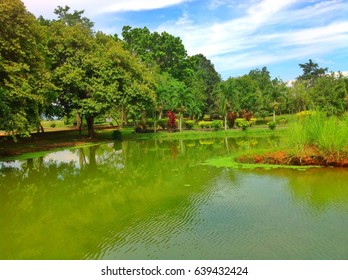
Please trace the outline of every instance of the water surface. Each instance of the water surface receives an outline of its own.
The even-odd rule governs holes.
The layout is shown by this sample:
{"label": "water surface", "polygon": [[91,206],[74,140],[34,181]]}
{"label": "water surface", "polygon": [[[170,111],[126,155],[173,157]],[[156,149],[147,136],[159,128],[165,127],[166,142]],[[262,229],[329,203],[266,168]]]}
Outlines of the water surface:
{"label": "water surface", "polygon": [[261,143],[232,139],[219,139],[163,141],[156,140],[120,142],[49,153],[45,156],[18,161],[0,162],[0,259],[348,259],[348,170],[324,168],[303,171],[286,169],[266,170],[246,170],[211,167],[199,164],[208,159],[232,154],[239,150]]}

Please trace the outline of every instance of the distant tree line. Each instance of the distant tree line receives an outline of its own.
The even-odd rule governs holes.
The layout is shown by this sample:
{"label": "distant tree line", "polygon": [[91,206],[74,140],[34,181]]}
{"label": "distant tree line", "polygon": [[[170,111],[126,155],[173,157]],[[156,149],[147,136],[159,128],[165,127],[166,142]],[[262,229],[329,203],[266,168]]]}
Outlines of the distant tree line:
{"label": "distant tree line", "polygon": [[167,33],[152,32],[147,28],[133,28],[125,25],[122,30],[122,39],[117,35],[107,35],[93,29],[94,24],[79,11],[71,12],[68,6],[55,8],[57,19],[47,20],[42,17],[36,18],[28,11],[20,0],[4,0],[0,4],[0,128],[14,134],[29,136],[33,129],[41,130],[40,121],[44,118],[75,116],[80,127],[83,121],[87,124],[89,136],[94,136],[94,122],[97,116],[112,117],[121,125],[129,120],[143,120],[147,117],[162,119],[168,111],[173,111],[183,118],[200,119],[207,114],[214,114],[226,119],[228,113],[244,110],[251,111],[258,117],[264,117],[273,113],[291,113],[313,108],[318,108],[330,114],[338,115],[346,111],[348,79],[339,74],[328,74],[328,68],[321,68],[311,61],[300,65],[304,73],[290,87],[279,78],[273,79],[266,67],[252,70],[247,75],[229,78],[223,81],[211,62],[202,54],[189,56],[180,38]]}

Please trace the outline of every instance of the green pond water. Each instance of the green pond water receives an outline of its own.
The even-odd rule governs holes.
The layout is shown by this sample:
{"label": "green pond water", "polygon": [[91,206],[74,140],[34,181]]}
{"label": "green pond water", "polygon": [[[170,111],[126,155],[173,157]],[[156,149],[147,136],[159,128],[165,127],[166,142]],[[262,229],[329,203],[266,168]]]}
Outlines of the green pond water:
{"label": "green pond water", "polygon": [[23,160],[0,162],[0,259],[348,259],[348,170],[328,168],[312,169],[301,171],[294,169],[252,170],[217,167],[200,164],[206,160],[218,157],[232,155],[239,149],[261,144],[257,140],[251,142],[234,139],[219,139],[162,141],[156,140],[119,142],[48,153],[44,156]]}

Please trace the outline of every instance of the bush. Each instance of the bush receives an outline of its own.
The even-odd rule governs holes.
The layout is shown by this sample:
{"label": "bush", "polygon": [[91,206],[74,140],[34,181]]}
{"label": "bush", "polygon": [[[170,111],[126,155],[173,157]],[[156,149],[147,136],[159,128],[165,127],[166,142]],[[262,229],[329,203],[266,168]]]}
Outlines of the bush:
{"label": "bush", "polygon": [[277,124],[276,122],[272,121],[268,122],[267,124],[269,128],[269,129],[274,130],[276,128]]}
{"label": "bush", "polygon": [[236,118],[235,120],[235,124],[237,127],[241,127],[241,124],[246,121],[242,118]]}
{"label": "bush", "polygon": [[307,111],[302,111],[296,114],[297,117],[302,119],[303,118],[309,117],[311,116],[315,116],[316,114],[316,112],[315,111],[305,110]]}
{"label": "bush", "polygon": [[146,126],[149,127],[153,127],[154,125],[154,119],[152,118],[147,118],[146,121]]}
{"label": "bush", "polygon": [[177,122],[176,115],[174,112],[170,111],[167,112],[168,119],[167,126],[170,131],[171,131],[175,130],[177,126]]}
{"label": "bush", "polygon": [[216,120],[212,121],[211,127],[216,131],[218,131],[221,127],[222,129],[222,127],[223,124],[221,120]]}
{"label": "bush", "polygon": [[120,130],[114,130],[112,133],[112,139],[114,140],[121,141],[122,139],[122,134]]}
{"label": "bush", "polygon": [[227,115],[227,121],[229,128],[233,128],[235,124],[236,118],[237,120],[238,114],[235,112],[229,112]]}
{"label": "bush", "polygon": [[256,124],[257,119],[254,117],[252,117],[249,121],[249,125],[251,126]]}
{"label": "bush", "polygon": [[190,130],[193,129],[194,125],[195,122],[192,120],[188,120],[184,122],[185,127]]}
{"label": "bush", "polygon": [[210,121],[211,119],[210,115],[204,115],[203,120],[204,121]]}
{"label": "bush", "polygon": [[56,123],[54,122],[53,121],[50,125],[51,128],[55,128],[56,127]]}
{"label": "bush", "polygon": [[246,130],[250,125],[248,121],[244,120],[241,122],[240,121],[239,127],[243,128],[242,129],[242,130]]}
{"label": "bush", "polygon": [[165,129],[167,127],[168,119],[169,118],[165,118],[163,119],[159,119],[157,120],[157,124],[163,129]]}
{"label": "bush", "polygon": [[201,121],[197,124],[203,129],[204,128],[211,128],[212,124],[212,122],[210,121]]}

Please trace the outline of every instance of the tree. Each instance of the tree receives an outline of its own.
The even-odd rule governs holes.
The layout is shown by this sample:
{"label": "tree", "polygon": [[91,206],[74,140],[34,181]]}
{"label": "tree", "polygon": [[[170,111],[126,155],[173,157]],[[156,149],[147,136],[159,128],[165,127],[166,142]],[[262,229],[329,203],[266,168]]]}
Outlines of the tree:
{"label": "tree", "polygon": [[171,82],[170,86],[171,90],[171,108],[177,110],[179,113],[179,127],[180,133],[182,130],[183,114],[191,105],[194,101],[191,92],[189,91],[184,83],[173,79]]}
{"label": "tree", "polygon": [[237,111],[241,109],[240,97],[239,95],[240,93],[237,88],[237,82],[238,78],[233,78],[229,77],[226,81],[223,81],[217,84],[216,85],[214,89],[214,94],[216,97],[216,106],[219,112],[223,114],[224,116],[224,127],[227,131],[228,113],[231,111]]}
{"label": "tree", "polygon": [[310,88],[309,93],[311,97],[313,103],[314,109],[319,109],[322,111],[327,113],[327,115],[342,115],[345,111],[345,100],[347,93],[343,76],[341,74],[337,77],[334,73],[329,74],[318,78],[312,88]]}
{"label": "tree", "polygon": [[187,60],[187,52],[180,38],[172,35],[166,32],[159,33],[157,32],[151,33],[146,27],[142,28],[132,28],[129,26],[124,26],[122,30],[122,36],[126,44],[127,49],[136,54],[139,55],[143,62],[152,67],[158,66],[160,72],[167,72],[174,78],[184,82],[186,76]]}
{"label": "tree", "polygon": [[328,68],[323,68],[319,67],[317,63],[314,63],[310,58],[308,63],[300,64],[298,65],[302,68],[303,74],[298,77],[299,80],[302,80],[307,81],[311,83],[312,80],[318,77],[322,76],[326,74],[328,70]]}
{"label": "tree", "polygon": [[212,112],[214,105],[214,97],[213,95],[214,87],[217,83],[221,81],[221,77],[216,71],[213,64],[202,54],[198,54],[188,58],[188,65],[186,71],[187,75],[185,79],[185,83],[192,93],[194,97],[194,99],[200,103],[200,108],[203,114]]}
{"label": "tree", "polygon": [[55,82],[59,89],[59,103],[64,109],[64,113],[68,114],[75,110],[86,119],[90,138],[94,136],[94,117],[105,114],[113,107],[123,107],[126,112],[133,114],[145,110],[144,102],[153,102],[154,96],[154,84],[148,70],[140,64],[138,58],[133,56],[122,47],[122,43],[111,36],[107,36],[101,32],[95,33],[91,30],[89,21],[81,18],[82,12],[74,12],[74,22],[70,22],[71,17],[65,8],[63,17],[59,15],[60,19],[51,23],[49,27],[51,64]]}
{"label": "tree", "polygon": [[41,116],[45,111],[47,104],[50,103],[50,92],[53,88],[50,82],[50,76],[46,68],[46,63],[44,54],[45,44],[43,28],[38,23],[33,15],[27,11],[22,2],[18,0],[0,1],[0,66],[0,117],[1,127],[13,135],[18,134],[28,136],[33,127],[37,127]]}
{"label": "tree", "polygon": [[307,89],[306,86],[305,82],[300,80],[296,80],[292,85],[289,91],[290,100],[294,105],[295,111],[298,112],[302,111],[307,110],[311,107],[313,107],[311,103],[311,98]]}

